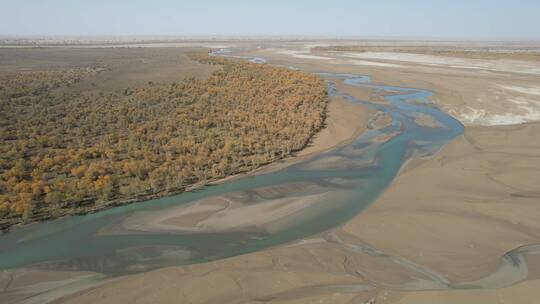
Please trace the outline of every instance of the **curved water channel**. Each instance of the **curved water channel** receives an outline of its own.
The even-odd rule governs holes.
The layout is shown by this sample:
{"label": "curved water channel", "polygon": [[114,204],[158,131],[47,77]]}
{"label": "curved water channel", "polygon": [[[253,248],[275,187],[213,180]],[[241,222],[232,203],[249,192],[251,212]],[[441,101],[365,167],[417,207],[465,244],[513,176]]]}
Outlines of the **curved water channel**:
{"label": "curved water channel", "polygon": [[[428,103],[426,98],[432,94],[427,91],[371,84],[368,76],[320,74],[331,81],[344,80],[347,85],[365,86],[393,93],[385,98],[389,104],[372,104],[337,91],[333,85],[329,85],[329,95],[342,95],[351,102],[360,102],[392,116],[392,124],[384,128],[370,131],[362,135],[346,146],[321,154],[276,172],[248,177],[197,191],[120,207],[89,215],[68,217],[48,222],[15,229],[0,238],[0,268],[9,268],[53,261],[57,264],[68,264],[82,270],[89,270],[107,273],[120,273],[133,270],[133,265],[145,270],[166,265],[204,262],[250,252],[313,235],[341,224],[357,214],[376,198],[392,180],[405,160],[415,152],[437,149],[449,140],[461,133],[463,129],[460,123]],[[143,213],[159,212],[205,198],[233,192],[251,195],[259,188],[301,184],[308,184],[312,187],[301,187],[289,194],[296,197],[324,194],[324,198],[301,210],[302,215],[289,219],[280,219],[287,227],[271,234],[263,229],[243,229],[225,232],[165,233],[139,232],[135,229],[125,229],[120,232],[107,233],[108,228],[115,228]],[[431,116],[442,125],[438,128],[423,127],[415,123],[414,115],[420,112]],[[395,136],[383,143],[376,139],[385,133]],[[264,204],[271,200],[262,198],[253,204]]]}
{"label": "curved water channel", "polygon": [[[329,83],[329,95],[339,95],[353,103],[361,103],[392,117],[391,123],[385,126],[369,130],[348,144],[295,163],[277,171],[245,177],[225,183],[178,195],[114,208],[93,214],[69,217],[13,229],[7,234],[0,237],[0,269],[36,266],[41,268],[59,270],[63,269],[93,271],[112,276],[143,271],[167,266],[205,262],[256,251],[269,247],[308,237],[341,225],[359,213],[378,197],[392,181],[406,160],[412,157],[434,153],[446,143],[463,132],[463,126],[428,101],[431,91],[373,84],[368,76],[345,74],[320,73]],[[349,86],[369,87],[384,95],[385,102],[377,104],[357,99],[336,89],[334,83],[340,81]],[[200,214],[201,210],[209,210],[218,217],[207,216],[205,225],[148,224],[175,214]],[[271,213],[278,208],[285,208],[287,212],[276,212],[271,219],[256,217],[265,212]],[[428,125],[419,121],[419,115],[432,122]],[[204,207],[194,213],[187,212],[195,206]],[[516,262],[519,258],[506,258],[507,262]]]}

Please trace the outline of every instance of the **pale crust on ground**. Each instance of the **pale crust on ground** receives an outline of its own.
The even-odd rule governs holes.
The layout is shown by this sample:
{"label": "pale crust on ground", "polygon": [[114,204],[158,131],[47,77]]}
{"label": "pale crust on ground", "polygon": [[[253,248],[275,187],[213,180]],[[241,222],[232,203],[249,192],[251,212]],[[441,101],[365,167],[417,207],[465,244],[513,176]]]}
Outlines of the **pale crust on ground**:
{"label": "pale crust on ground", "polygon": [[374,54],[371,63],[400,63],[396,66],[355,64],[349,56],[367,56],[371,54],[338,52],[324,53],[330,60],[305,59],[279,54],[272,50],[261,49],[256,51],[256,55],[269,59],[269,62],[287,66],[293,65],[307,71],[344,72],[371,76],[373,81],[391,85],[431,90],[437,93],[431,100],[448,113],[467,125],[507,125],[540,120],[540,85],[540,63],[531,61],[484,59],[459,59],[460,63],[445,63],[445,61],[456,59],[442,56],[435,56],[415,58],[414,54],[388,53],[386,58]]}

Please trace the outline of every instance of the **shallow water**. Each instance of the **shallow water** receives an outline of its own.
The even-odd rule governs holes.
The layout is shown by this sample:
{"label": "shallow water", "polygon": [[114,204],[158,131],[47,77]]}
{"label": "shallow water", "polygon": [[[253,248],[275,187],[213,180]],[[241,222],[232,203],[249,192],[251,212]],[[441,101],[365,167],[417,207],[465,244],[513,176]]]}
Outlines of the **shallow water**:
{"label": "shallow water", "polygon": [[[439,149],[450,140],[463,132],[463,125],[428,102],[428,97],[433,93],[423,90],[372,84],[369,77],[358,75],[321,73],[322,77],[329,81],[329,95],[340,95],[350,102],[361,103],[386,113],[392,117],[392,125],[366,132],[347,145],[302,161],[279,171],[244,178],[180,195],[123,206],[84,216],[75,216],[13,229],[10,233],[0,237],[0,269],[35,266],[51,269],[87,270],[112,275],[139,272],[167,266],[205,262],[255,251],[314,235],[342,224],[355,216],[376,199],[392,181],[405,161],[413,156],[431,154]],[[224,195],[253,198],[242,202],[242,206],[272,203],[273,198],[261,197],[260,190],[269,188],[283,197],[301,198],[309,195],[324,194],[323,198],[312,202],[300,211],[275,220],[271,225],[249,226],[223,231],[200,231],[194,232],[140,230],[125,223],[144,219],[180,206],[186,206],[202,199]],[[332,84],[342,80],[346,85],[367,87],[394,94],[385,97],[387,104],[374,104],[356,99],[337,90]],[[437,129],[419,125],[415,122],[414,114],[419,112],[429,116],[441,124]],[[394,134],[388,141],[380,142],[376,138],[386,134]],[[284,186],[295,189],[292,193],[280,190]],[[310,187],[298,187],[299,182]]]}

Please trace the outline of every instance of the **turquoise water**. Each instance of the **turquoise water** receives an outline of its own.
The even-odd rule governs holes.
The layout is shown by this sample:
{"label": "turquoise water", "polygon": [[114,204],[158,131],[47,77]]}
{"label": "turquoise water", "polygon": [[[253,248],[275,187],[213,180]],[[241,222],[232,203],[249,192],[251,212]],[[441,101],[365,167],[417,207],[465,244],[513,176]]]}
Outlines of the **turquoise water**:
{"label": "turquoise water", "polygon": [[[322,73],[322,77],[329,81],[329,95],[340,95],[350,102],[361,103],[386,113],[392,117],[392,124],[386,127],[366,132],[347,145],[302,161],[276,172],[247,177],[226,183],[179,195],[118,207],[94,214],[75,216],[13,229],[10,233],[0,237],[0,269],[16,268],[30,265],[53,269],[85,270],[114,275],[148,270],[166,266],[205,262],[255,251],[314,235],[342,224],[359,213],[377,198],[391,182],[405,161],[413,156],[434,153],[450,140],[463,132],[463,126],[428,101],[431,91],[372,84],[368,76]],[[287,227],[274,233],[260,227],[230,232],[194,233],[154,232],[120,229],[120,233],[104,233],[122,225],[127,219],[143,212],[148,213],[157,212],[188,204],[200,199],[234,192],[254,196],[254,190],[270,186],[298,184],[298,182],[309,184],[314,186],[300,189],[296,196],[326,193],[324,200],[310,205],[289,219],[283,219]],[[387,104],[374,104],[360,100],[336,90],[333,83],[338,81],[353,86],[363,86],[393,94],[385,97]],[[441,127],[431,128],[415,124],[414,113],[422,113],[431,117],[439,123]],[[396,134],[385,142],[376,141],[377,137],[385,134]],[[330,160],[339,159],[339,166]]]}

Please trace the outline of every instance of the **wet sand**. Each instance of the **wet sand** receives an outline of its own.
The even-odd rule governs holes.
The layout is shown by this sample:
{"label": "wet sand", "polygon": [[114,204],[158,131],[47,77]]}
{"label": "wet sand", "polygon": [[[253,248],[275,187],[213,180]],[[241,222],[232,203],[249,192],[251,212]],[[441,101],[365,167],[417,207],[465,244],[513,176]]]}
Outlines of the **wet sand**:
{"label": "wet sand", "polygon": [[[290,195],[283,198],[265,199],[265,204],[258,204],[251,198],[230,198],[226,195],[200,200],[192,203],[187,206],[181,206],[177,208],[169,208],[161,212],[155,212],[148,216],[137,216],[132,220],[128,218],[123,224],[123,228],[129,231],[166,232],[211,232],[242,231],[255,228],[274,233],[278,230],[286,229],[286,223],[279,220],[298,213],[310,205],[320,203],[326,196],[324,192],[319,194],[298,196]],[[279,195],[286,195],[287,191],[282,191]],[[300,185],[300,189],[305,188]],[[306,185],[313,187],[315,185]]]}

